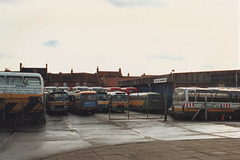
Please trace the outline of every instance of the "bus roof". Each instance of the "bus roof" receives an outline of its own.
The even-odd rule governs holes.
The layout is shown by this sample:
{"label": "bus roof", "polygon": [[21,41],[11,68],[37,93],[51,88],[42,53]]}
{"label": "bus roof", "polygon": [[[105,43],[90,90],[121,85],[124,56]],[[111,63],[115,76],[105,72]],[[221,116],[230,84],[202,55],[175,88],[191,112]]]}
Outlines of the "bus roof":
{"label": "bus roof", "polygon": [[141,96],[154,95],[162,95],[160,93],[154,92],[142,92],[138,93],[133,93],[128,96]]}
{"label": "bus roof", "polygon": [[77,93],[74,95],[85,94],[98,94],[94,91],[82,91]]}
{"label": "bus roof", "polygon": [[43,88],[58,88],[55,86],[46,86]]}
{"label": "bus roof", "polygon": [[105,92],[104,88],[102,87],[89,87],[89,90],[99,92]]}
{"label": "bus roof", "polygon": [[0,75],[5,75],[9,76],[7,75],[14,76],[28,76],[41,77],[41,74],[37,73],[33,73],[23,72],[0,72]]}
{"label": "bus roof", "polygon": [[121,91],[117,92],[108,92],[109,95],[127,95],[127,93],[123,92],[119,92]]}
{"label": "bus roof", "polygon": [[195,90],[208,91],[217,91],[215,92],[220,91],[239,91],[240,93],[240,89],[239,88],[229,87],[230,88],[226,87],[210,87],[206,88],[196,87],[179,87],[174,89],[176,90],[180,89],[185,90],[192,90],[197,91]]}

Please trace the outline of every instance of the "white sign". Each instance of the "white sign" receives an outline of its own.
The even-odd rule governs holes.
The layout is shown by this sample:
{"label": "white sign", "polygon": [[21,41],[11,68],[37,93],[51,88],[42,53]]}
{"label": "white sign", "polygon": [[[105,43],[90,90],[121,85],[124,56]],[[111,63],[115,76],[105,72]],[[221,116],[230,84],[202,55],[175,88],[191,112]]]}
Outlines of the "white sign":
{"label": "white sign", "polygon": [[0,94],[43,94],[43,90],[42,90],[41,86],[26,86],[18,85],[20,86],[14,85],[10,86],[0,86]]}
{"label": "white sign", "polygon": [[154,79],[154,83],[163,83],[167,82],[167,78],[162,78],[158,79]]}

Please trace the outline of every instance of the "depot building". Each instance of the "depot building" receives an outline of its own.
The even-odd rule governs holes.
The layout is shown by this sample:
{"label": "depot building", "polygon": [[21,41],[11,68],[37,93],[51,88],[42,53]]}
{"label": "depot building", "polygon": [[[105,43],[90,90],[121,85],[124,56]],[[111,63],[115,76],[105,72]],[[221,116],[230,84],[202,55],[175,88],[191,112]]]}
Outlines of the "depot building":
{"label": "depot building", "polygon": [[193,72],[189,72],[179,73],[171,72],[170,74],[148,77],[141,78],[135,79],[122,81],[118,82],[120,87],[125,87],[129,86],[136,87],[139,91],[140,92],[157,92],[167,96],[167,99],[168,107],[170,107],[172,103],[172,99],[173,93],[175,88],[180,87],[189,87],[193,86],[200,87],[240,87],[240,70],[226,70],[222,71],[215,71]]}

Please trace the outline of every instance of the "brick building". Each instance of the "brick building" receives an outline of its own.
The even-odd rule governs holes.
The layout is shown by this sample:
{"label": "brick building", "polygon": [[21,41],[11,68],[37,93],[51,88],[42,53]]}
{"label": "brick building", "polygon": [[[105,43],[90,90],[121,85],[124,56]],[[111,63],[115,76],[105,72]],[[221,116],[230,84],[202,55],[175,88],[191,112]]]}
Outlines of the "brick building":
{"label": "brick building", "polygon": [[55,73],[48,73],[48,66],[46,63],[46,68],[27,68],[22,66],[22,63],[20,63],[20,72],[34,72],[39,73],[43,76],[45,86],[66,86],[70,87],[81,86],[90,86],[88,87],[95,86],[100,86],[104,87],[119,86],[119,82],[123,80],[129,80],[138,78],[142,77],[146,77],[146,75],[145,74],[141,76],[131,76],[128,74],[127,76],[123,76],[120,67],[118,71],[100,71],[98,66],[96,73],[74,73],[72,68],[71,73],[61,73],[63,72]]}

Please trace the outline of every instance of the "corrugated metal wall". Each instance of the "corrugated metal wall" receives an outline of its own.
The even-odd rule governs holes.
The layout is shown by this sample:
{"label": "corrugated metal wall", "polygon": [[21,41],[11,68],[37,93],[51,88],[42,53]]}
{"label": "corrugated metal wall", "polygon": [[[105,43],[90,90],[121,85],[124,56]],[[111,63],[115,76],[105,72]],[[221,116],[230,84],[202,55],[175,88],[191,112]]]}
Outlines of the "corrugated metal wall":
{"label": "corrugated metal wall", "polygon": [[156,92],[160,93],[163,97],[164,98],[165,93],[167,96],[167,106],[170,107],[172,106],[173,94],[174,90],[173,83],[154,83],[156,84],[142,85],[136,86],[139,92]]}

